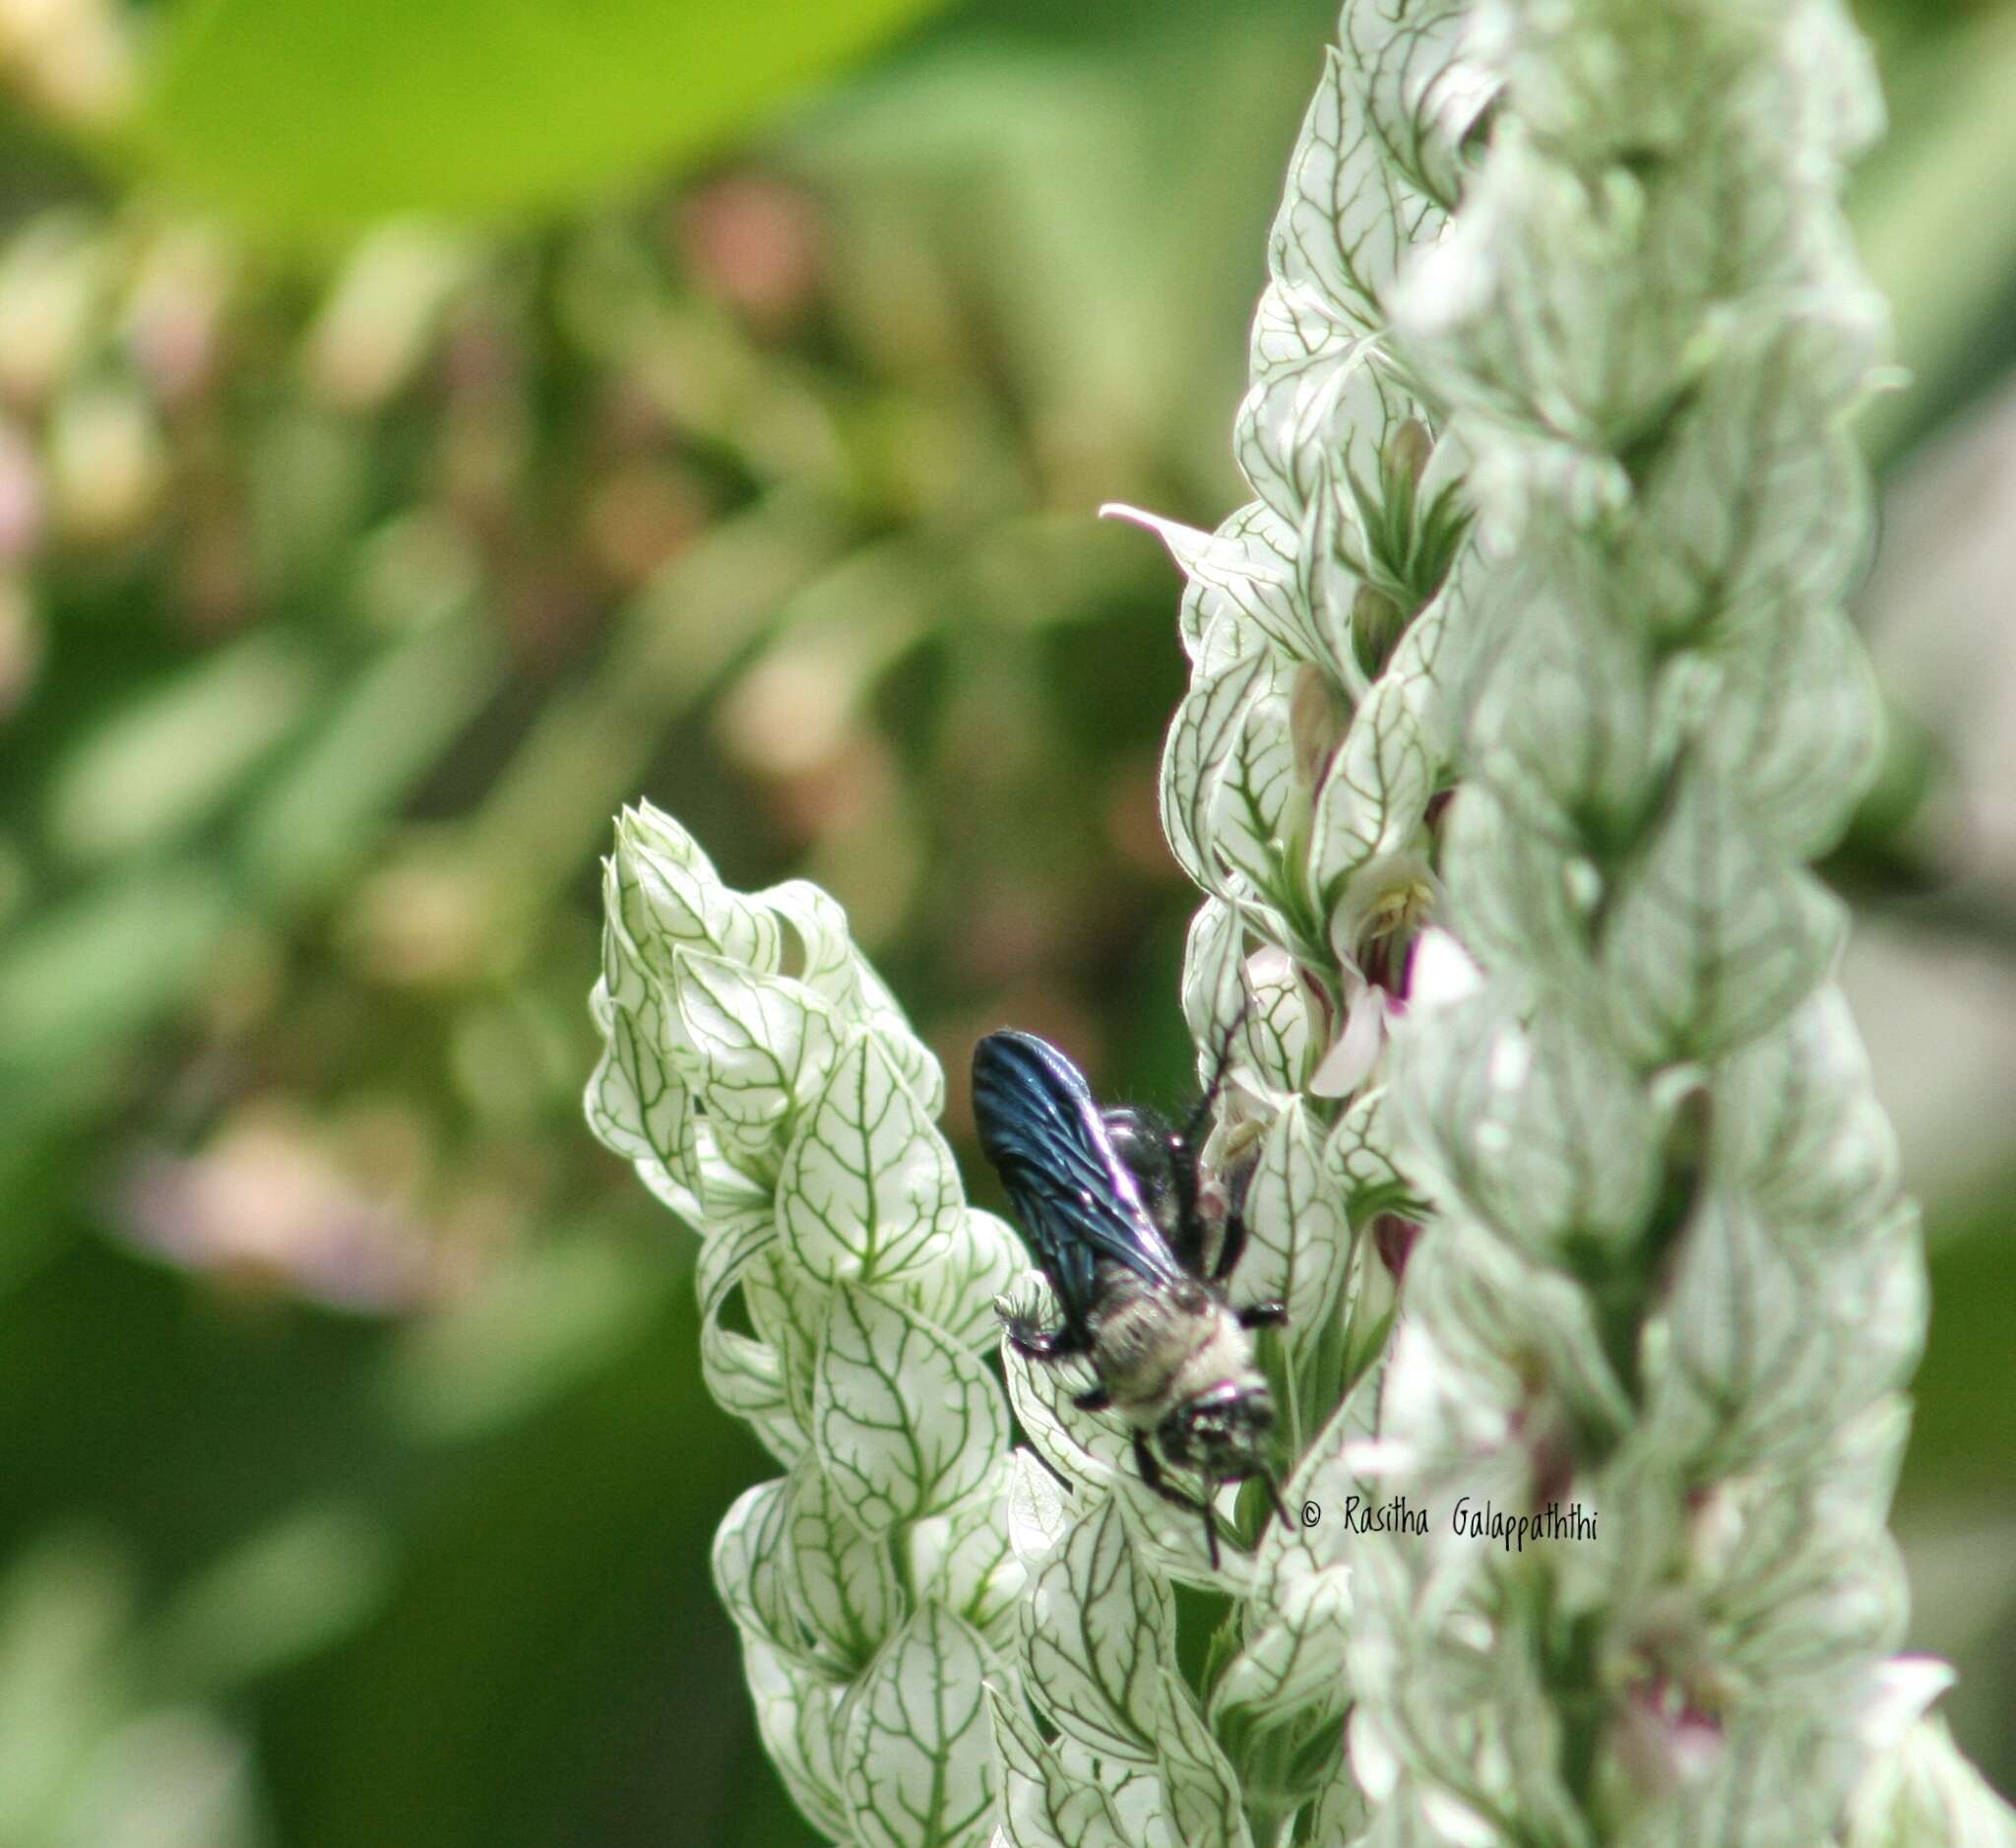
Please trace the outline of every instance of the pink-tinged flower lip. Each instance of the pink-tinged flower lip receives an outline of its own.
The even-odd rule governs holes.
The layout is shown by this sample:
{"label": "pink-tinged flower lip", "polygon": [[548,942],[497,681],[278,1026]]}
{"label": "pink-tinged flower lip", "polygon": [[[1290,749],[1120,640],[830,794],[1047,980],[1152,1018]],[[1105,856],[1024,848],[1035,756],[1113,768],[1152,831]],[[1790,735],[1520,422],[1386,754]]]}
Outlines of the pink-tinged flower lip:
{"label": "pink-tinged flower lip", "polygon": [[1407,1000],[1425,1006],[1435,1006],[1462,1000],[1479,991],[1482,985],[1482,971],[1453,934],[1438,926],[1429,925],[1418,932],[1407,968]]}
{"label": "pink-tinged flower lip", "polygon": [[1647,1788],[1667,1794],[1695,1782],[1711,1770],[1723,1749],[1724,1735],[1720,1719],[1697,1705],[1679,1684],[1665,1677],[1653,1677],[1631,1689],[1622,1713],[1618,1745],[1619,1755]]}
{"label": "pink-tinged flower lip", "polygon": [[1309,1080],[1308,1088],[1314,1096],[1336,1098],[1347,1096],[1363,1083],[1375,1067],[1387,1037],[1390,998],[1382,988],[1368,986],[1352,1001],[1344,1029]]}
{"label": "pink-tinged flower lip", "polygon": [[1950,1665],[1933,1657],[1919,1655],[1898,1656],[1878,1665],[1868,1676],[1857,1703],[1857,1735],[1864,1751],[1873,1756],[1895,1749],[1910,1728],[1953,1686],[1958,1677]]}

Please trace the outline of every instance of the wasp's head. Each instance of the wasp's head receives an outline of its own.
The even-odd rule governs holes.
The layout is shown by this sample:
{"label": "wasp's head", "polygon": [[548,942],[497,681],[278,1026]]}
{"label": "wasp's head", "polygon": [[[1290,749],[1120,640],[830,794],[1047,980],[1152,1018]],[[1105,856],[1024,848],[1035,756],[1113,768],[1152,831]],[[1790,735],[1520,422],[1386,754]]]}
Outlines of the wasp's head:
{"label": "wasp's head", "polygon": [[1196,1469],[1215,1482],[1234,1482],[1264,1471],[1267,1464],[1266,1452],[1274,1431],[1275,1411],[1265,1382],[1255,1378],[1245,1381],[1229,1380],[1184,1401],[1166,1415],[1156,1431],[1161,1447],[1172,1464]]}

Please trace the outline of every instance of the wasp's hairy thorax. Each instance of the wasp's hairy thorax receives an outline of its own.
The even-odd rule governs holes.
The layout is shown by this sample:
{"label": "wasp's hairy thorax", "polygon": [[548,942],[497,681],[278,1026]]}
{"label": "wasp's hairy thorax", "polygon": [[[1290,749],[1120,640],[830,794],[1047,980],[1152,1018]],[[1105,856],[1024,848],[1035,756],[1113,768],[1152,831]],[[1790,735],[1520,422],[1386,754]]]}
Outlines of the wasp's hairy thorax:
{"label": "wasp's hairy thorax", "polygon": [[1220,1291],[1200,1279],[1161,1287],[1144,1283],[1120,1266],[1112,1266],[1091,1317],[1089,1357],[1109,1402],[1139,1433],[1152,1433],[1168,1462],[1196,1468],[1216,1481],[1235,1481],[1262,1470],[1276,1416],[1268,1383],[1254,1362],[1252,1336]]}
{"label": "wasp's hairy thorax", "polygon": [[1155,1430],[1174,1405],[1228,1382],[1265,1393],[1267,1385],[1253,1363],[1252,1341],[1224,1297],[1199,1280],[1162,1287],[1146,1283],[1119,1265],[1102,1265],[1097,1306],[1090,1317],[1092,1362],[1116,1410],[1141,1429]]}

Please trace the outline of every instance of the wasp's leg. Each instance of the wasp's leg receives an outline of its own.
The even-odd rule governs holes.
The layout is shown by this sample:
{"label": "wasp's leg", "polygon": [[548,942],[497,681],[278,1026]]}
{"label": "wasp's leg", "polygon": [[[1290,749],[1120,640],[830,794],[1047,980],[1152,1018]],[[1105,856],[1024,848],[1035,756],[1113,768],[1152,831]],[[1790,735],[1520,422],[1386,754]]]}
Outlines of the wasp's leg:
{"label": "wasp's leg", "polygon": [[1236,1311],[1236,1318],[1242,1328],[1251,1329],[1286,1326],[1289,1320],[1289,1313],[1286,1304],[1278,1300],[1270,1300],[1252,1305]]}
{"label": "wasp's leg", "polygon": [[1111,1404],[1110,1392],[1102,1382],[1074,1396],[1073,1403],[1078,1409],[1090,1412],[1107,1410]]}
{"label": "wasp's leg", "polygon": [[1147,1487],[1160,1497],[1185,1511],[1195,1513],[1200,1509],[1198,1501],[1184,1491],[1168,1482],[1143,1432],[1136,1431],[1133,1435],[1133,1448],[1138,1471]]}
{"label": "wasp's leg", "polygon": [[1213,1281],[1222,1282],[1231,1276],[1243,1252],[1248,1238],[1242,1211],[1232,1210],[1226,1217],[1223,1227],[1222,1241],[1213,1269]]}
{"label": "wasp's leg", "polygon": [[997,1305],[1008,1342],[1017,1352],[1031,1359],[1048,1362],[1070,1358],[1085,1353],[1089,1344],[1085,1332],[1066,1322],[1053,1329],[1044,1329],[1034,1314]]}
{"label": "wasp's leg", "polygon": [[1214,1485],[1207,1476],[1203,1483],[1202,1510],[1207,1547],[1211,1565],[1214,1571],[1221,1569],[1221,1555],[1213,1497]]}
{"label": "wasp's leg", "polygon": [[1138,1431],[1134,1434],[1133,1446],[1137,1468],[1146,1486],[1169,1503],[1191,1513],[1201,1513],[1204,1520],[1208,1549],[1213,1568],[1219,1569],[1220,1552],[1214,1511],[1208,1496],[1202,1502],[1168,1482],[1144,1434]]}
{"label": "wasp's leg", "polygon": [[1040,1449],[1032,1447],[1032,1452],[1038,1461],[1053,1478],[1067,1497],[1075,1494],[1075,1486],[1043,1453]]}

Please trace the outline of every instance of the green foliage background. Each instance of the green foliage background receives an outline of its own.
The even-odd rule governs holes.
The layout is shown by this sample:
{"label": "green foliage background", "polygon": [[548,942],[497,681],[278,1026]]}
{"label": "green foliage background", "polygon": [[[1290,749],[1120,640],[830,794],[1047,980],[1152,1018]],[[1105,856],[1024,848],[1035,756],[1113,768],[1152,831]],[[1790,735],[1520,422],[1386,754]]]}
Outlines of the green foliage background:
{"label": "green foliage background", "polygon": [[[1226,446],[1268,215],[1333,10],[1311,1],[788,5],[192,0],[126,11],[71,0],[0,32],[14,101],[0,121],[0,1843],[770,1844],[808,1840],[763,1764],[706,1559],[714,1521],[763,1462],[699,1390],[688,1239],[582,1130],[599,853],[614,806],[644,793],[691,823],[737,885],[801,871],[830,885],[957,1081],[976,1033],[1012,1020],[1071,1045],[1108,1090],[1172,1101],[1187,1057],[1172,997],[1188,897],[1158,839],[1152,766],[1181,680],[1171,573],[1144,538],[1092,520],[1113,498],[1209,526],[1236,496]],[[1898,470],[1999,387],[2016,355],[2015,7],[1867,0],[1897,121],[1855,205],[1918,383],[1868,421],[1878,466]],[[2016,1774],[2016,1587],[1982,1561],[2016,1557],[2009,1099],[1979,1097],[2007,1183],[1934,1193],[1935,1323],[1901,1511],[1929,1643],[1962,1656],[1956,1729],[2005,1788]],[[1831,870],[1888,925],[2009,966],[2016,932],[1939,827],[1957,793],[1946,740],[1901,712],[1892,772]]]}

